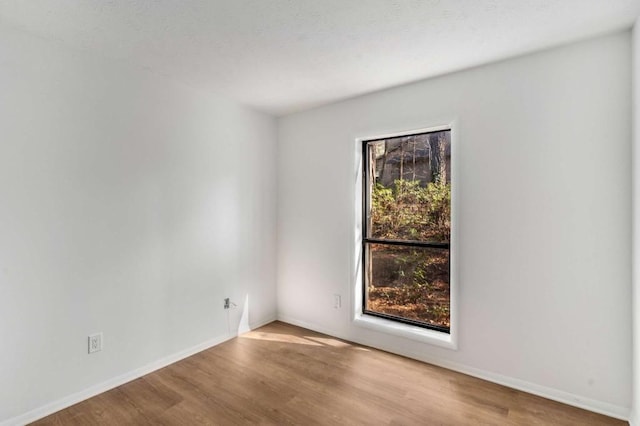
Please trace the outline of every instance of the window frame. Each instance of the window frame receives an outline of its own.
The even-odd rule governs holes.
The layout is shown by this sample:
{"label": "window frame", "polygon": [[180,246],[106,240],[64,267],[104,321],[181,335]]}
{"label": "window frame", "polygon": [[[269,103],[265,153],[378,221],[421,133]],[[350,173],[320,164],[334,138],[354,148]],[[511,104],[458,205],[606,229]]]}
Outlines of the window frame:
{"label": "window frame", "polygon": [[[458,349],[457,343],[458,329],[458,293],[457,250],[458,246],[457,229],[457,188],[458,182],[457,171],[457,119],[444,121],[445,124],[421,128],[416,126],[415,130],[379,133],[373,136],[355,138],[355,154],[356,192],[354,240],[353,275],[352,321],[356,326],[454,350]],[[366,199],[367,195],[367,171],[366,167],[367,157],[366,147],[368,142],[435,132],[450,131],[451,145],[451,232],[449,243],[449,259],[450,325],[448,333],[416,321],[398,319],[398,317],[365,311],[366,295],[366,273],[365,252],[367,243],[377,243],[376,239],[371,238],[365,241],[367,221]]]}

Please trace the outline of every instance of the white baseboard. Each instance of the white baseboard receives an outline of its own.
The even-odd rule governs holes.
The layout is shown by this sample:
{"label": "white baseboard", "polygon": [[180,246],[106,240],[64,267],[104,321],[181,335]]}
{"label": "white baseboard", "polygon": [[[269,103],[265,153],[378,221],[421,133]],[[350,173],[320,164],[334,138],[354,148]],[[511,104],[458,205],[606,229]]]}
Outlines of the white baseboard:
{"label": "white baseboard", "polygon": [[276,321],[277,317],[275,314],[274,314],[262,318],[258,320],[250,322],[249,326],[250,326],[251,331],[252,330],[259,328],[272,322]]}
{"label": "white baseboard", "polygon": [[347,340],[346,336],[342,336],[341,334],[334,331],[315,324],[300,320],[286,315],[278,314],[277,319],[279,321],[314,331],[332,336],[340,339]]}
{"label": "white baseboard", "polygon": [[299,320],[285,315],[278,315],[278,320],[342,339],[354,341],[356,343],[376,348],[458,372],[494,383],[552,400],[618,419],[627,420],[631,425],[629,408],[587,398],[570,393],[491,372],[457,363],[440,358],[427,356],[423,354],[397,350],[396,348],[384,345],[377,341],[360,338],[351,338],[318,325]]}
{"label": "white baseboard", "polygon": [[[168,356],[146,365],[126,373],[90,387],[86,389],[45,405],[13,418],[0,422],[0,426],[21,426],[35,421],[97,395],[129,382],[188,357],[234,338],[238,334],[226,334],[224,335],[215,337],[192,347]],[[251,323],[249,328],[253,329],[258,328],[275,320],[275,315]]]}
{"label": "white baseboard", "polygon": [[[392,348],[381,345],[377,342],[364,339],[357,339],[357,343],[377,348],[479,378],[515,389],[612,417],[628,421],[631,426],[638,424],[633,419],[629,419],[629,410],[624,407],[582,397],[566,392],[538,385],[532,383],[433,357],[427,357],[422,354],[400,352]],[[236,334],[219,336],[134,370],[101,383],[13,418],[1,422],[0,426],[20,426],[37,420],[104,392],[131,381],[231,339],[236,337]],[[349,340],[347,336],[343,336],[336,332],[320,326],[283,315],[278,315],[277,320],[339,338]],[[250,325],[251,329],[255,329],[274,321],[275,317],[270,316],[257,321],[252,321]]]}

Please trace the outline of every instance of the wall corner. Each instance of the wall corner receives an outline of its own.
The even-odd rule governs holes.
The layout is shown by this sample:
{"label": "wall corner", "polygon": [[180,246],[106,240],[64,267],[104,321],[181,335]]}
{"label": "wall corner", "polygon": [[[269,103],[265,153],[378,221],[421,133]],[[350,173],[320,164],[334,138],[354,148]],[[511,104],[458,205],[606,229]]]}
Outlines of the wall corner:
{"label": "wall corner", "polygon": [[632,225],[632,251],[631,255],[632,265],[632,388],[631,412],[629,418],[629,425],[639,425],[638,417],[640,408],[640,17],[638,17],[632,30],[632,113]]}

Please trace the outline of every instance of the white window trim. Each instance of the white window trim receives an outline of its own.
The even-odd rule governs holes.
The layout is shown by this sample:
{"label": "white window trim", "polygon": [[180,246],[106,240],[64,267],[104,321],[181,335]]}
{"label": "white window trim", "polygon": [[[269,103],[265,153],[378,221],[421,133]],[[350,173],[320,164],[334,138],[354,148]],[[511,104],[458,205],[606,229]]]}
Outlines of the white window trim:
{"label": "white window trim", "polygon": [[[457,154],[458,145],[457,140],[457,124],[455,119],[446,124],[399,132],[392,132],[356,138],[355,143],[355,219],[353,248],[352,277],[352,320],[354,325],[372,330],[454,350],[458,349],[457,339],[458,333],[458,239],[458,177]],[[450,334],[373,316],[362,313],[362,284],[362,240],[363,236],[362,209],[363,194],[362,189],[362,170],[363,164],[362,145],[364,141],[376,139],[384,139],[420,133],[436,132],[444,130],[451,130],[451,175],[452,179],[451,200],[451,229],[450,252]]]}

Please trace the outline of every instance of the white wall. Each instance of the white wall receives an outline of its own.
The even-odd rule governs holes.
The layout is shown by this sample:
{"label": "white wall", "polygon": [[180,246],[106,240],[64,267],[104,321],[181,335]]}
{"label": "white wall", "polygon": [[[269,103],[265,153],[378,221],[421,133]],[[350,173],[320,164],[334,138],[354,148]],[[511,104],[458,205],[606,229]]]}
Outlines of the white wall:
{"label": "white wall", "polygon": [[633,208],[633,242],[632,253],[633,277],[632,282],[633,288],[632,295],[633,317],[633,390],[631,424],[636,425],[640,424],[640,17],[636,22],[633,31],[632,51],[633,99],[633,170],[633,192],[632,196]]}
{"label": "white wall", "polygon": [[[279,119],[278,311],[283,320],[420,359],[426,360],[618,417],[627,417],[631,399],[630,204],[631,185],[630,34],[625,32],[364,96]],[[459,250],[459,350],[453,351],[353,326],[348,302],[340,310],[333,309],[333,292],[352,298],[357,247],[354,236],[357,168],[355,138],[444,124],[457,119],[458,212]]]}
{"label": "white wall", "polygon": [[[25,421],[22,415],[58,400],[200,344],[219,341],[236,331],[248,295],[250,323],[259,323],[276,318],[275,273],[275,152],[276,120],[220,98],[205,95],[156,76],[97,58],[0,26],[0,420]],[[104,351],[87,355],[87,335],[99,331],[104,332]],[[230,315],[230,328],[221,301],[228,295],[239,305]]]}

